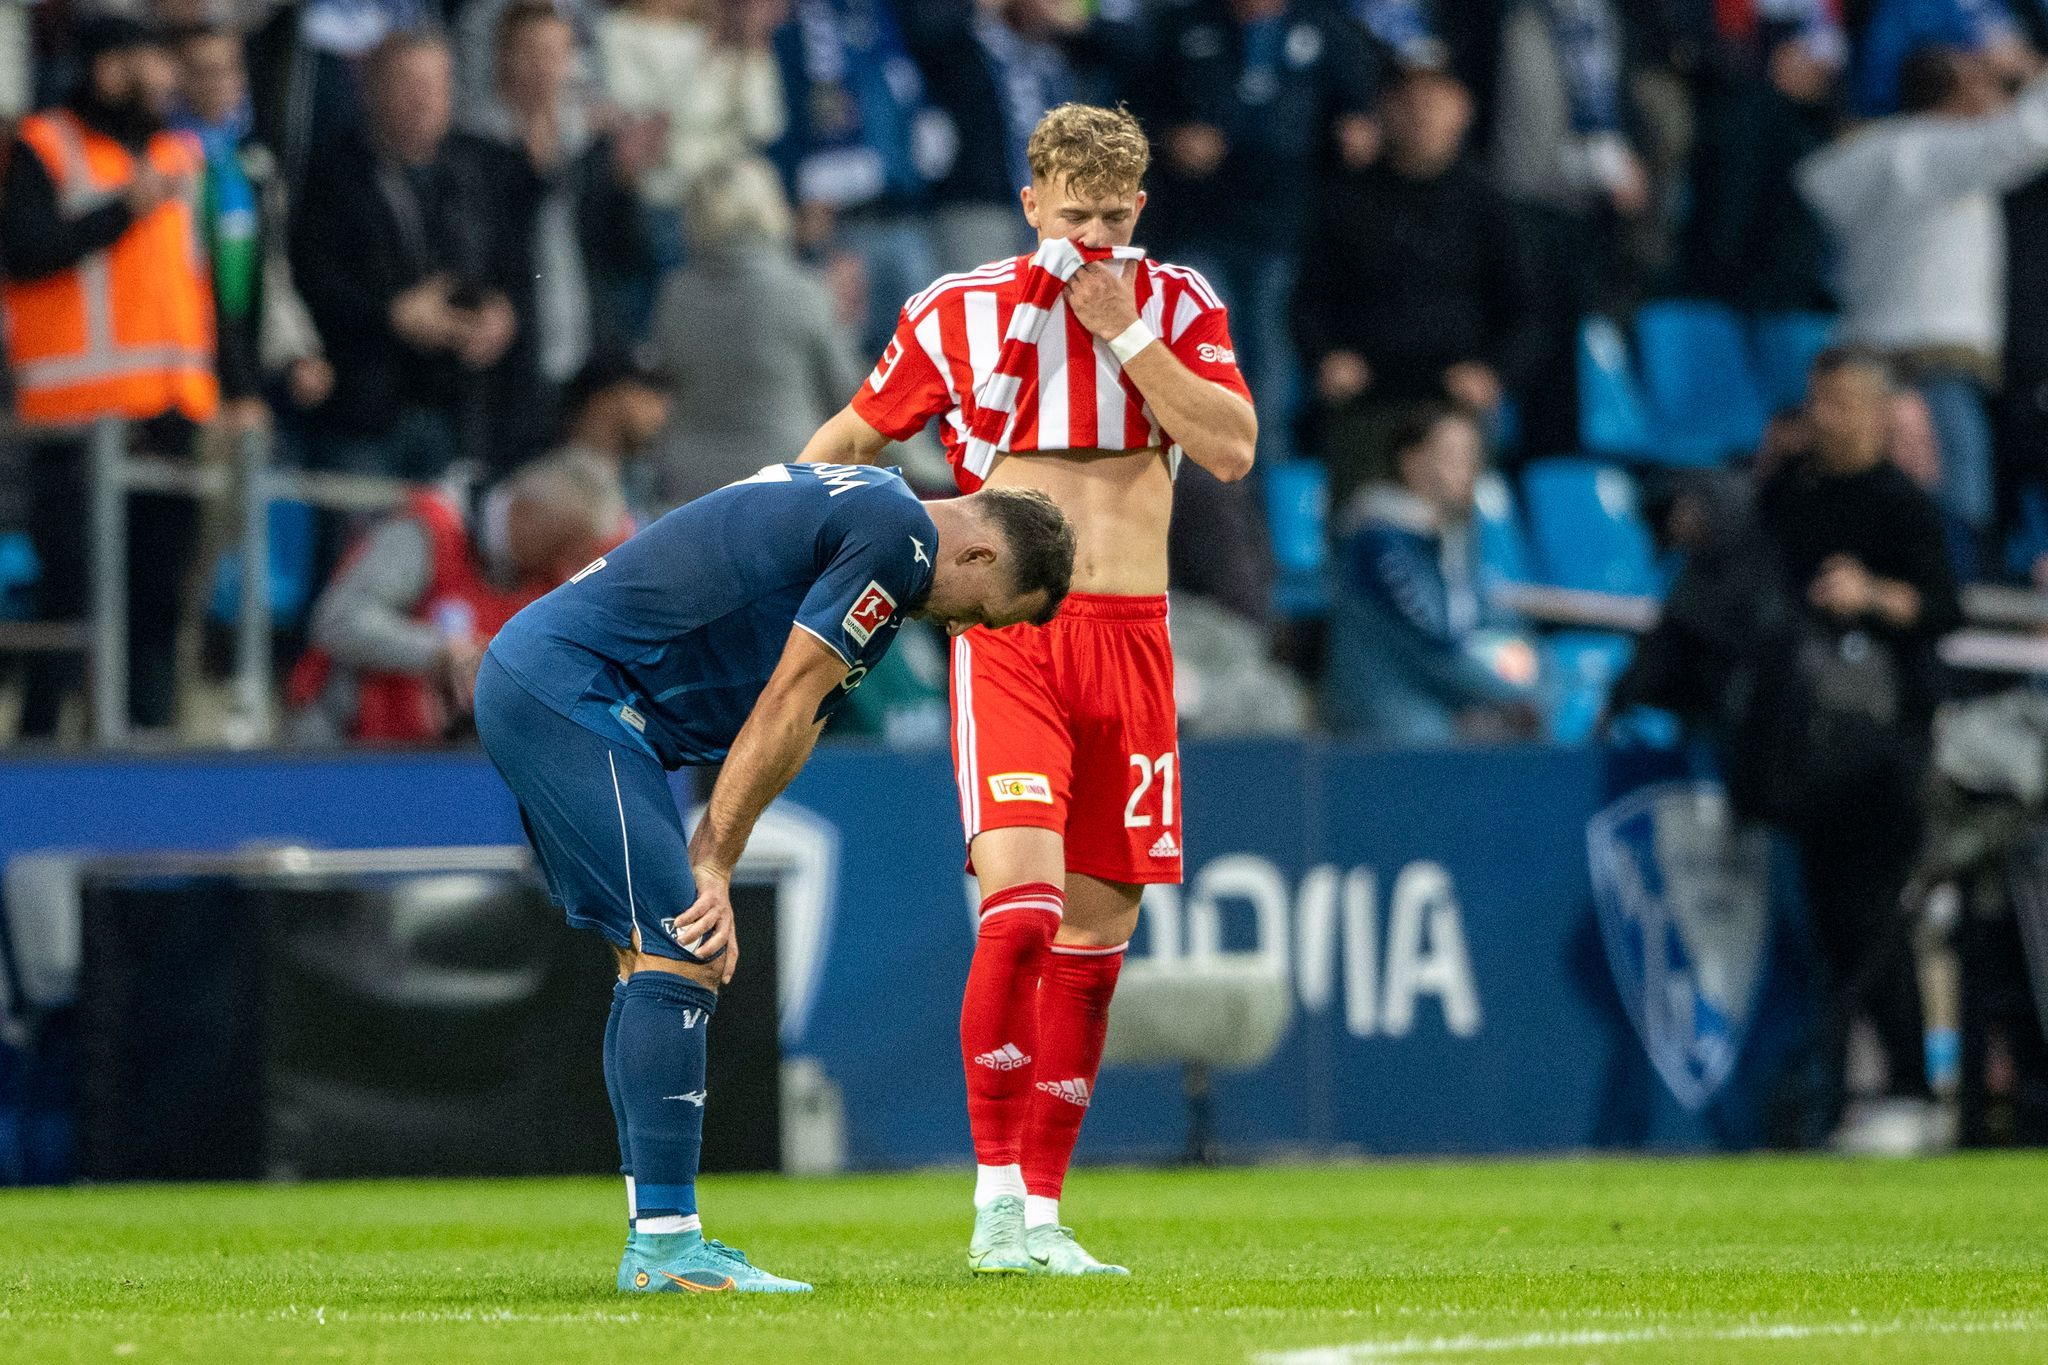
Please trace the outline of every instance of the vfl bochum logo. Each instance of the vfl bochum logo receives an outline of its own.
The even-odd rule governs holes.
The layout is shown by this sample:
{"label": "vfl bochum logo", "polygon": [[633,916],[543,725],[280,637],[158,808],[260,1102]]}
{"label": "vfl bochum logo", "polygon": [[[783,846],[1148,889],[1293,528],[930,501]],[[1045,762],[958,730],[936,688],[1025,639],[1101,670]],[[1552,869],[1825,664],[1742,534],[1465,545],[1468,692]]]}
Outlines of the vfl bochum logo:
{"label": "vfl bochum logo", "polygon": [[1769,914],[1769,843],[1762,830],[1737,828],[1719,783],[1674,780],[1641,788],[1593,817],[1588,826],[1590,866],[1602,936],[1619,993],[1654,1065],[1677,1100],[1691,1112],[1703,1108],[1726,1082],[1741,1052],[1760,987]]}

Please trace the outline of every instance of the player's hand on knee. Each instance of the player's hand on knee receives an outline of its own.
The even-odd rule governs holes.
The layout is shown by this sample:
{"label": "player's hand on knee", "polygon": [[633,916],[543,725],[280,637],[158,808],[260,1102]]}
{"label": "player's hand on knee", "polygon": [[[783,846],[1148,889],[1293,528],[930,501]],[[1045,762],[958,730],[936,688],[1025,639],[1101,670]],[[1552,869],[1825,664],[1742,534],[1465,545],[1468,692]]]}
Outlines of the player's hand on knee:
{"label": "player's hand on knee", "polygon": [[736,929],[728,882],[725,878],[699,872],[699,893],[696,902],[675,921],[674,936],[677,943],[703,962],[719,960],[722,967],[721,982],[728,983],[732,980],[738,956]]}

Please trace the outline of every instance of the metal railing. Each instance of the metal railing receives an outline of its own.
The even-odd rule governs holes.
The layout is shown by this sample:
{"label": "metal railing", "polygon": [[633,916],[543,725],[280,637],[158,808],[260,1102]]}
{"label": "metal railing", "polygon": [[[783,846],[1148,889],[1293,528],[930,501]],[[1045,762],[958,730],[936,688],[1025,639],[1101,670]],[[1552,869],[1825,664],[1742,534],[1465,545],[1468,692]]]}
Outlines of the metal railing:
{"label": "metal railing", "polygon": [[[277,733],[271,617],[270,506],[277,501],[298,501],[329,512],[376,512],[399,504],[418,484],[381,476],[273,468],[274,434],[263,428],[239,433],[231,464],[188,463],[130,454],[124,421],[105,417],[88,431],[90,610],[86,622],[5,622],[0,648],[10,653],[78,652],[87,660],[91,731],[102,748],[128,744],[127,494],[154,491],[208,501],[234,496],[238,501],[240,580],[228,742],[237,748],[271,743]],[[2048,676],[2048,594],[2020,588],[1979,585],[1964,589],[1963,603],[1970,626],[1943,639],[1940,654],[1950,664],[1979,671]],[[1541,625],[1641,634],[1654,625],[1662,606],[1655,598],[1518,584],[1497,588],[1495,602]]]}
{"label": "metal railing", "polygon": [[[240,524],[240,590],[228,742],[242,748],[270,743],[277,731],[270,607],[271,576],[269,514],[273,501],[299,501],[329,511],[379,511],[399,503],[417,485],[393,478],[273,468],[274,435],[262,428],[238,434],[231,464],[186,463],[130,454],[125,422],[107,417],[92,424],[87,442],[89,466],[89,613],[83,634],[47,625],[40,648],[78,648],[86,657],[89,679],[89,709],[94,742],[105,748],[128,744],[128,493],[157,492],[207,501],[236,497]],[[39,647],[26,629],[18,639],[29,648]]]}

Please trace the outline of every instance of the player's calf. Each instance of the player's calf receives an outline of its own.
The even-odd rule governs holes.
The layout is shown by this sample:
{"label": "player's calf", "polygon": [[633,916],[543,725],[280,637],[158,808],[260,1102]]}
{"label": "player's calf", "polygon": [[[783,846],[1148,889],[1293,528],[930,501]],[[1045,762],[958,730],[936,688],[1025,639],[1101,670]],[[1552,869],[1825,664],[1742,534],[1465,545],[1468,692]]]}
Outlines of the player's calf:
{"label": "player's calf", "polygon": [[1003,1194],[1021,1198],[1024,1192],[1019,1164],[1037,1040],[1037,994],[1040,977],[1063,911],[1064,896],[1051,882],[1028,882],[993,893],[983,901],[975,951],[962,1006],[961,1041],[976,1159],[982,1170],[975,1201],[978,1207]]}
{"label": "player's calf", "polygon": [[1078,1136],[1094,1094],[1106,1039],[1109,1010],[1127,944],[1108,947],[1056,944],[1050,948],[1038,995],[1039,1056],[1027,1109],[1021,1165],[1026,1188],[1026,1226],[1034,1228],[1059,1225],[1058,1202]]}

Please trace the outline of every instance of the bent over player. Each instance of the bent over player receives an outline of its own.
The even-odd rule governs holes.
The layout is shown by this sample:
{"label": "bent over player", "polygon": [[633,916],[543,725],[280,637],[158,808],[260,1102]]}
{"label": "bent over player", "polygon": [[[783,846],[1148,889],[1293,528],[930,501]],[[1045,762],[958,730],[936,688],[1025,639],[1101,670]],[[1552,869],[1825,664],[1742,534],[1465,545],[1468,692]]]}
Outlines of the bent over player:
{"label": "bent over player", "polygon": [[[694,1189],[701,1143],[708,1020],[739,959],[728,882],[759,814],[803,766],[826,719],[888,650],[905,615],[931,617],[952,632],[1050,620],[1067,592],[1075,550],[1071,527],[1044,495],[1001,488],[958,501],[921,505],[893,469],[779,464],[671,512],[516,615],[491,644],[478,673],[475,714],[483,746],[512,790],[552,898],[576,926],[596,930],[612,945],[620,968],[602,1054],[627,1182],[630,1232],[616,1280],[621,1292],[804,1291],[811,1286],[770,1275],[701,1231]],[[664,769],[724,762],[695,837],[687,839]]]}
{"label": "bent over player", "polygon": [[953,642],[954,746],[963,822],[983,903],[960,1027],[977,1172],[970,1265],[981,1273],[1124,1274],[1088,1254],[1059,1222],[1058,1199],[1100,1064],[1109,1005],[1145,883],[1179,882],[1182,864],[1176,725],[1165,594],[1172,479],[1182,453],[1224,481],[1242,478],[1252,466],[1258,425],[1218,297],[1196,271],[1147,259],[1130,244],[1143,205],[1149,146],[1125,111],[1069,104],[1048,112],[1027,144],[1032,183],[1021,191],[1022,210],[1042,243],[1035,254],[944,277],[905,304],[894,339],[853,401],[815,434],[804,460],[864,461],[943,414],[942,434],[961,487],[1024,487],[1046,492],[1074,522],[1078,546],[1073,592],[1050,625],[999,634],[971,629]]}

